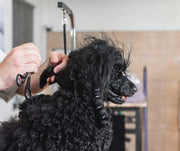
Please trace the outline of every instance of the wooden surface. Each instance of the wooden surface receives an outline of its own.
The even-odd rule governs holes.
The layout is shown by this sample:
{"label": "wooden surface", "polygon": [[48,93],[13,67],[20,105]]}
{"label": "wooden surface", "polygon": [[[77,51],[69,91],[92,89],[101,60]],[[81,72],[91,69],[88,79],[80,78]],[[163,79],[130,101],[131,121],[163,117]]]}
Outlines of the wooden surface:
{"label": "wooden surface", "polygon": [[[143,78],[143,67],[146,66],[148,75],[148,140],[148,147],[149,151],[180,151],[180,132],[178,126],[178,101],[180,97],[180,31],[150,31],[130,32],[108,32],[107,34],[117,43],[124,42],[125,44],[132,45],[131,62],[130,69],[131,73],[135,74],[142,82]],[[62,33],[57,33],[53,32],[47,34],[47,48],[48,52],[53,48],[63,48],[63,44]],[[82,35],[98,35],[100,34],[95,32],[89,33],[77,33],[77,41],[82,41]],[[68,38],[67,36],[69,48],[69,35]]]}
{"label": "wooden surface", "polygon": [[107,104],[105,102],[105,106],[109,105],[107,106],[110,107],[115,108],[113,107],[122,108],[130,108],[134,107],[139,108],[143,108],[147,107],[147,102],[143,101],[145,102],[137,103],[139,102],[133,103],[131,103],[127,102],[129,103],[124,102],[126,103],[119,105],[121,104],[116,104],[109,102],[111,103]]}

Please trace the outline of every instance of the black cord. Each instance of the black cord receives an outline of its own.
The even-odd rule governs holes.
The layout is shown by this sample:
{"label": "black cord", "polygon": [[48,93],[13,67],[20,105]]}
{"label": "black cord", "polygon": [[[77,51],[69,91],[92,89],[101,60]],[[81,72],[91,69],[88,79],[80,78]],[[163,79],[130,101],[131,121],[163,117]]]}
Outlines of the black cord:
{"label": "black cord", "polygon": [[67,49],[66,36],[66,23],[64,23],[63,26],[63,30],[64,44],[64,53],[67,54]]}

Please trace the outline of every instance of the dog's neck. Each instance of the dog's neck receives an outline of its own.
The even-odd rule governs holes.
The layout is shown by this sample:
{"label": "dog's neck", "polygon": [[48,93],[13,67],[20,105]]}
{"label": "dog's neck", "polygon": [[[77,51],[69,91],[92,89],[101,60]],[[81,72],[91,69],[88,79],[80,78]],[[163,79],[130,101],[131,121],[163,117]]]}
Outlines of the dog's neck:
{"label": "dog's neck", "polygon": [[[76,104],[75,107],[76,108],[82,108],[86,109],[87,108],[92,109],[90,110],[94,112],[87,112],[87,111],[83,114],[88,114],[88,116],[93,113],[96,119],[96,124],[98,128],[101,128],[105,126],[110,118],[110,115],[106,108],[104,106],[104,101],[106,100],[105,93],[106,95],[106,91],[105,91],[100,88],[93,89],[91,84],[91,88],[89,88],[90,86],[85,87],[81,87],[81,85],[80,84],[75,86],[76,88],[70,90],[60,88],[56,93],[61,97],[65,98],[69,105],[72,104]],[[58,98],[57,96],[56,98]]]}

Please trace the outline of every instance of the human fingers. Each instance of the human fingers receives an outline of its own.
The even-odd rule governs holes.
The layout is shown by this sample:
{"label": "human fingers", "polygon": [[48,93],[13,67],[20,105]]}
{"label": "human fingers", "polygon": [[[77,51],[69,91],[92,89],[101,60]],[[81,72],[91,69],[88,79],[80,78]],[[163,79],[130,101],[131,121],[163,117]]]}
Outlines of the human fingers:
{"label": "human fingers", "polygon": [[37,73],[38,69],[38,66],[34,63],[29,63],[31,64],[26,64],[22,67],[21,67],[20,71],[22,72],[19,74],[25,74],[27,72],[33,73]]}
{"label": "human fingers", "polygon": [[55,76],[50,76],[52,77],[47,78],[47,83],[51,84],[55,82]]}
{"label": "human fingers", "polygon": [[51,79],[49,78],[51,77],[47,78],[47,83],[50,83]]}
{"label": "human fingers", "polygon": [[33,48],[37,51],[39,51],[35,44],[31,42],[30,43],[26,43],[19,46],[17,47],[28,48]]}
{"label": "human fingers", "polygon": [[24,55],[22,59],[22,62],[25,64],[34,63],[39,67],[41,63],[41,57],[40,59],[39,55],[32,53],[28,55]]}
{"label": "human fingers", "polygon": [[68,60],[68,59],[67,55],[63,54],[61,55],[62,59],[62,62],[55,66],[54,71],[54,73],[57,73],[65,68],[67,64]]}
{"label": "human fingers", "polygon": [[53,83],[55,82],[55,76],[51,76],[50,78],[50,82]]}
{"label": "human fingers", "polygon": [[[40,65],[41,64],[41,60],[42,60],[39,52],[37,48],[38,47],[33,46],[35,45],[30,45],[30,47],[26,47],[23,45],[19,46],[14,48],[13,49],[10,54],[11,58],[14,58],[14,60],[21,63],[22,64],[26,62],[30,62],[28,60],[28,58],[32,58],[30,59],[34,58],[35,62],[36,62]],[[27,45],[26,43],[25,45]],[[29,56],[31,57],[28,57]]]}
{"label": "human fingers", "polygon": [[27,44],[23,44],[19,46],[13,48],[13,50],[14,50],[18,51],[16,50],[21,51],[22,54],[22,50],[23,52],[25,48],[26,49],[30,48],[35,51],[39,52],[38,48],[32,43],[25,43]]}
{"label": "human fingers", "polygon": [[62,56],[61,58],[62,54],[63,53],[57,52],[51,52],[49,57],[49,61],[51,65],[55,66],[61,62],[62,60]]}
{"label": "human fingers", "polygon": [[26,56],[24,57],[31,55],[35,55],[33,56],[37,57],[38,61],[41,62],[42,60],[41,56],[38,49],[36,48],[38,47],[28,47],[24,48],[22,55]]}

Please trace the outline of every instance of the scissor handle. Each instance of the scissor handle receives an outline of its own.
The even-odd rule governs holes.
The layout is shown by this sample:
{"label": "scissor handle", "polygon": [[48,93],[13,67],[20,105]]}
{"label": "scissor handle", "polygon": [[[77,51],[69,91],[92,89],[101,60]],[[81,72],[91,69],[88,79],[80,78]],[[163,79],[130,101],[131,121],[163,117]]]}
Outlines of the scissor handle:
{"label": "scissor handle", "polygon": [[18,87],[21,87],[24,83],[26,79],[26,78],[28,75],[28,73],[27,73],[24,75],[18,74],[16,78],[16,83]]}
{"label": "scissor handle", "polygon": [[16,78],[16,83],[18,87],[21,87],[24,83],[25,82],[27,77],[28,77],[27,82],[25,88],[25,90],[24,95],[26,99],[30,99],[32,96],[30,85],[31,77],[31,73],[28,73],[28,72],[24,75],[18,74]]}
{"label": "scissor handle", "polygon": [[31,74],[30,72],[27,80],[27,83],[25,89],[25,94],[24,94],[26,99],[29,100],[32,96],[32,95],[31,91],[32,93],[30,85],[31,77],[30,78]]}

